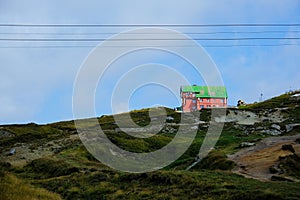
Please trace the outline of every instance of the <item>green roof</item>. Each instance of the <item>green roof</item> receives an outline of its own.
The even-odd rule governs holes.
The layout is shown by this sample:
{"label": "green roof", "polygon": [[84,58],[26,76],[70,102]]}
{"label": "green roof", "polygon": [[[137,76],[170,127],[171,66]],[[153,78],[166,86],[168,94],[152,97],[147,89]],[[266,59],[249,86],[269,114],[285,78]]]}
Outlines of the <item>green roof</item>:
{"label": "green roof", "polygon": [[228,96],[227,91],[225,86],[197,86],[193,85],[195,86],[182,86],[182,92],[191,92],[196,93],[196,97],[199,98],[228,98]]}

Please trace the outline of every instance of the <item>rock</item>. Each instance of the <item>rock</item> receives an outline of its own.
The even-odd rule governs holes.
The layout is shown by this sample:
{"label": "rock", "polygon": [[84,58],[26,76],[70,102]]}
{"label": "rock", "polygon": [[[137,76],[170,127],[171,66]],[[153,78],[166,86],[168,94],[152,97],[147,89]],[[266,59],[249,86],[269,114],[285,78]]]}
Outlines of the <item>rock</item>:
{"label": "rock", "polygon": [[10,156],[15,154],[16,153],[16,149],[15,148],[11,148],[13,149],[10,149],[9,153],[6,155]]}
{"label": "rock", "polygon": [[226,117],[225,115],[216,117],[213,120],[219,123],[234,123],[242,125],[255,125],[253,124],[259,122],[259,117],[254,113],[249,111],[236,110],[232,111],[229,111]]}
{"label": "rock", "polygon": [[280,135],[283,133],[277,130],[264,130],[260,132],[263,133],[274,136]]}
{"label": "rock", "polygon": [[290,124],[286,125],[285,124],[286,132],[289,132],[293,130],[294,126],[293,126]]}
{"label": "rock", "polygon": [[[177,131],[177,130],[170,126],[165,126],[162,130],[163,133],[173,133]],[[198,129],[198,126],[197,127]]]}
{"label": "rock", "polygon": [[247,170],[245,165],[242,165],[239,167],[243,170],[247,171]]}
{"label": "rock", "polygon": [[269,169],[270,173],[275,174],[280,172],[280,168],[279,170],[276,166],[271,166]]}
{"label": "rock", "polygon": [[298,93],[291,96],[292,97],[300,97],[300,93]]}
{"label": "rock", "polygon": [[235,124],[232,126],[236,129],[240,130],[244,130],[244,126],[239,124]]}
{"label": "rock", "polygon": [[282,133],[281,132],[277,130],[272,130],[274,131],[270,131],[270,135],[277,136],[277,135],[281,135]]}
{"label": "rock", "polygon": [[260,126],[256,127],[256,129],[257,131],[264,130],[264,127]]}
{"label": "rock", "polygon": [[281,127],[280,126],[276,124],[272,124],[271,127],[271,128],[276,130],[281,131]]}
{"label": "rock", "polygon": [[281,127],[280,126],[276,124],[272,124],[270,128],[272,129],[267,130],[263,130],[260,132],[265,133],[266,133],[266,134],[275,136],[280,135],[282,134],[281,129]]}
{"label": "rock", "polygon": [[247,136],[248,135],[254,133],[255,129],[253,128],[246,128],[244,132]]}
{"label": "rock", "polygon": [[4,130],[1,130],[0,128],[0,139],[3,138],[8,138],[16,136],[12,133],[8,131]]}
{"label": "rock", "polygon": [[247,104],[242,100],[238,100],[237,106],[243,106]]}
{"label": "rock", "polygon": [[253,142],[257,142],[262,140],[262,138],[256,138],[251,141]]}
{"label": "rock", "polygon": [[249,147],[254,146],[255,146],[255,143],[247,142],[242,142],[239,146],[239,148]]}
{"label": "rock", "polygon": [[288,124],[284,127],[286,128],[286,132],[289,132],[293,130],[296,126],[300,126],[300,124]]}
{"label": "rock", "polygon": [[295,151],[292,145],[290,144],[286,144],[282,145],[282,148],[280,149],[285,150],[287,150],[293,152],[291,153],[295,153]]}
{"label": "rock", "polygon": [[271,179],[273,181],[282,181],[293,182],[295,181],[287,177],[279,176],[272,176]]}
{"label": "rock", "polygon": [[170,116],[167,116],[166,120],[169,121],[174,121],[174,118]]}

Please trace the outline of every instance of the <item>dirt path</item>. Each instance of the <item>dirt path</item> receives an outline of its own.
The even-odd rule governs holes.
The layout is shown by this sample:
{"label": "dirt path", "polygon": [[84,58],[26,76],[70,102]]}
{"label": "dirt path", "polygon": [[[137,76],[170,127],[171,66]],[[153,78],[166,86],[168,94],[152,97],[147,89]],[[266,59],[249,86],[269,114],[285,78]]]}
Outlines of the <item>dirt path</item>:
{"label": "dirt path", "polygon": [[300,144],[294,142],[298,138],[300,138],[300,134],[290,136],[272,137],[266,138],[259,142],[255,146],[243,149],[236,153],[228,156],[230,160],[234,161],[238,166],[232,171],[238,174],[244,175],[245,177],[249,177],[257,179],[264,181],[270,180],[270,179],[274,174],[270,173],[269,168],[274,165],[276,165],[279,161],[279,156],[286,156],[292,154],[290,151],[281,149],[282,145],[287,144],[292,144],[297,154],[300,155]]}

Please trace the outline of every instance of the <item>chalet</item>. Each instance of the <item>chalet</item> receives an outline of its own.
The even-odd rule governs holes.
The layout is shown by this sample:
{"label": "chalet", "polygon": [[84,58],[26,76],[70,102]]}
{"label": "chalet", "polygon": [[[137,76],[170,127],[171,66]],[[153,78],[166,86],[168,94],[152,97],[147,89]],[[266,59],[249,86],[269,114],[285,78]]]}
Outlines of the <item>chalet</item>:
{"label": "chalet", "polygon": [[180,90],[180,94],[182,101],[182,107],[181,107],[183,112],[189,112],[197,110],[201,110],[203,108],[223,107],[227,107],[227,100],[228,96],[227,94],[226,87],[222,86],[200,86],[195,85],[191,86],[181,86]]}

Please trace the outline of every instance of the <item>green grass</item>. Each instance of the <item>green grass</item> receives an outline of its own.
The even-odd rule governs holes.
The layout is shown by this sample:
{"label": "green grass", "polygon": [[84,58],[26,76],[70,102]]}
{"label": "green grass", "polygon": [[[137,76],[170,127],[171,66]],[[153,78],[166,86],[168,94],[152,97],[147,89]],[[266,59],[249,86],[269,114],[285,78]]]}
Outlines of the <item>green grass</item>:
{"label": "green grass", "polygon": [[291,155],[290,155],[280,159],[279,162],[279,168],[284,171],[286,175],[298,178],[299,180],[300,178],[300,157],[298,155],[294,154],[293,154]]}
{"label": "green grass", "polygon": [[210,152],[207,157],[203,158],[204,159],[191,170],[195,170],[204,169],[213,170],[232,170],[235,165],[236,164],[232,161],[228,160],[226,155],[225,153],[221,151],[214,150]]}
{"label": "green grass", "polygon": [[[252,142],[264,138],[263,134],[255,131],[249,135],[245,134],[243,128],[234,127],[232,123],[226,123],[214,150],[190,171],[184,170],[194,162],[207,131],[207,127],[200,125],[196,136],[192,144],[184,154],[170,165],[161,170],[149,173],[133,174],[116,171],[100,163],[89,153],[81,143],[72,141],[60,152],[51,156],[34,160],[24,167],[10,167],[4,163],[0,163],[0,188],[7,193],[1,193],[0,199],[20,199],[22,193],[33,193],[32,198],[24,196],[28,199],[76,199],[247,199],[300,199],[300,183],[276,182],[261,182],[233,174],[230,170],[234,167],[234,163],[228,160],[226,155],[238,151],[241,142]],[[38,125],[34,124],[2,126],[2,129],[13,133],[15,137],[0,140],[0,146],[7,149],[16,143],[24,142],[30,144],[32,149],[36,149],[47,141],[66,138],[77,132],[73,120],[44,125]],[[112,142],[124,150],[141,153],[154,151],[166,145],[172,140],[176,133],[167,133],[161,132],[149,138],[135,138],[122,132],[114,132],[117,127],[113,116],[103,116],[96,119],[101,127]],[[266,109],[274,109],[278,107],[287,107],[288,109],[282,111],[287,119],[283,124],[293,122],[299,122],[300,111],[297,102],[290,102],[290,94],[285,94],[278,97],[259,103],[239,108],[253,111],[258,113]],[[281,166],[288,175],[300,178],[299,158],[291,156],[280,161]],[[149,109],[142,109],[128,112],[134,122],[141,126],[150,124]],[[167,115],[174,118],[172,127],[176,130],[182,114],[175,112],[171,109],[166,109]],[[190,113],[195,115],[200,114],[200,121],[210,121],[211,109],[205,109],[200,112]],[[81,126],[92,128],[98,126],[93,119],[80,120]],[[264,122],[253,126],[270,126],[269,122]],[[126,122],[126,118],[121,113],[120,118]],[[157,119],[164,118],[158,114],[154,115]],[[291,134],[296,133],[299,129],[295,129]],[[21,187],[20,191],[16,191],[17,187]],[[16,196],[6,196],[12,194]]]}
{"label": "green grass", "polygon": [[35,142],[36,144],[40,145],[48,141],[64,137],[68,135],[67,131],[53,127],[49,125],[39,125],[31,123],[30,124],[18,125],[6,125],[1,129],[9,132],[15,135],[15,137],[5,138],[0,140],[0,146],[4,147],[8,147],[13,145],[16,143],[31,143]]}
{"label": "green grass", "polygon": [[116,172],[111,170],[98,171],[89,173],[82,175],[74,174],[67,176],[49,179],[45,179],[33,181],[34,184],[40,187],[44,187],[51,191],[58,193],[65,199],[116,199],[138,199],[142,198],[147,199],[200,199],[198,198],[207,199],[295,199],[300,198],[299,187],[300,183],[287,183],[283,182],[279,184],[275,182],[265,183],[235,175],[228,172],[201,170],[196,172],[176,171],[158,171],[150,173],[134,174]]}
{"label": "green grass", "polygon": [[270,109],[286,107],[295,107],[299,101],[295,100],[295,101],[290,99],[292,95],[300,93],[299,91],[295,91],[297,92],[290,93],[286,93],[281,95],[267,100],[262,102],[250,104],[243,106],[238,107],[241,109],[243,109],[256,111],[260,111],[266,109]]}
{"label": "green grass", "polygon": [[60,200],[62,199],[60,195],[56,193],[47,190],[43,188],[40,188],[36,186],[34,186],[29,183],[28,182],[18,178],[10,173],[5,173],[4,176],[0,177],[0,199],[3,200]]}

